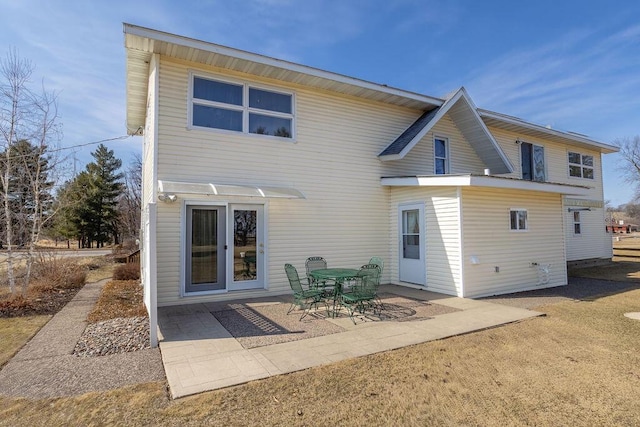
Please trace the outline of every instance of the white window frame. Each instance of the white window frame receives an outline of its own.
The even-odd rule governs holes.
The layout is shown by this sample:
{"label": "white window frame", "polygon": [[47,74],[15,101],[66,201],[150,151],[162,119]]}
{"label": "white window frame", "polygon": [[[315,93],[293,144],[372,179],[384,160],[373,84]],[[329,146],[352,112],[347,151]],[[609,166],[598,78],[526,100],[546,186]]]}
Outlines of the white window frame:
{"label": "white window frame", "polygon": [[[573,211],[572,214],[573,214],[572,218],[573,222],[573,234],[576,236],[581,236],[582,234],[582,223],[581,219],[580,211]],[[576,230],[576,225],[578,225],[579,230],[577,233]]]}
{"label": "white window frame", "polygon": [[530,182],[548,182],[548,173],[547,156],[546,147],[542,144],[526,141],[521,141],[518,143],[519,147],[518,150],[520,162],[520,178],[524,180],[524,172],[522,168],[522,163],[523,159],[522,152],[522,146],[521,148],[522,143],[526,143],[532,145],[532,150],[531,157],[533,162],[533,147],[538,147],[542,148],[543,152],[544,170],[544,181],[539,181],[534,179],[534,166],[532,163],[532,178]]}
{"label": "white window frame", "polygon": [[[588,179],[593,180],[595,179],[595,156],[590,154],[583,154],[579,152],[575,151],[567,151],[567,157],[568,167],[567,172],[569,177],[572,178]],[[580,163],[574,163],[569,160],[571,154],[575,154],[580,156]],[[580,176],[572,175],[571,172],[571,166],[580,168]],[[585,165],[583,160],[585,156],[587,157],[591,157],[592,161],[592,166]],[[584,169],[590,169],[592,172],[592,177],[584,177]]]}
{"label": "white window frame", "polygon": [[[434,135],[433,140],[434,167],[434,174],[441,175],[437,173],[437,166],[436,161],[439,159],[445,159],[445,168],[444,175],[450,174],[450,155],[449,138],[445,137]],[[436,141],[438,140],[443,141],[445,146],[445,158],[436,156]]]}
{"label": "white window frame", "polygon": [[[288,141],[295,142],[296,138],[296,99],[295,92],[269,86],[230,78],[213,74],[202,73],[191,70],[189,74],[188,113],[187,130],[202,130],[235,134],[242,134],[254,137],[265,138],[273,138],[283,141]],[[242,131],[229,130],[202,126],[193,125],[193,108],[194,104],[220,108],[229,110],[242,112]],[[193,96],[195,78],[200,78],[242,87],[242,105],[237,105],[200,99]],[[291,119],[291,137],[283,137],[249,132],[249,113],[260,114],[266,116],[288,119]],[[249,107],[249,92],[250,88],[262,90],[279,94],[291,96],[291,113],[286,113]]]}
{"label": "white window frame", "polygon": [[[513,232],[527,232],[529,229],[529,223],[528,210],[523,208],[510,208],[509,211],[508,224],[509,222],[509,230]],[[525,216],[525,228],[519,228],[519,214],[524,212]],[[516,229],[512,228],[511,223],[511,218],[512,212],[517,212],[516,225]]]}

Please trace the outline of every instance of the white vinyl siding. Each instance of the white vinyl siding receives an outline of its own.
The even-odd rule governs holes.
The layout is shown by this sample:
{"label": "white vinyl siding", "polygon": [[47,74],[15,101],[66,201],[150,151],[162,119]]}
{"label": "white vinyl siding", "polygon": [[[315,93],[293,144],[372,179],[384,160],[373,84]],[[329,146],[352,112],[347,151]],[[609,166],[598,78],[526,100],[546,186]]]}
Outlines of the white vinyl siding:
{"label": "white vinyl siding", "polygon": [[[606,258],[612,258],[611,235],[606,233],[605,226],[605,212],[603,208],[592,208],[580,211],[580,234],[574,234],[574,212],[569,212],[570,206],[565,206],[563,213],[563,218],[565,222],[565,228],[567,252],[567,260],[572,261],[585,259]],[[603,242],[603,244],[598,244],[598,242]]]}
{"label": "white vinyl siding", "polygon": [[[462,212],[463,220],[465,292],[465,297],[477,297],[566,284],[566,268],[562,214],[562,203],[560,195],[530,191],[524,192],[509,190],[492,190],[477,188],[462,188]],[[509,232],[505,215],[515,205],[528,211],[528,232],[524,233]],[[534,263],[540,265],[550,264],[549,282],[545,284],[539,283],[538,268]],[[478,260],[477,264],[470,262],[471,256]]]}
{"label": "white vinyl siding", "polygon": [[[307,198],[302,200],[271,199],[266,210],[266,230],[267,284],[269,293],[291,293],[283,268],[285,263],[292,263],[302,272],[307,256],[324,256],[332,267],[360,267],[376,254],[389,262],[389,247],[388,204],[389,189],[379,185],[384,167],[376,155],[410,124],[415,111],[389,105],[310,91],[302,87],[282,87],[283,91],[292,90],[296,91],[297,142],[293,144],[275,144],[266,138],[257,138],[253,135],[214,132],[196,129],[187,130],[187,114],[188,74],[194,65],[162,59],[160,69],[160,140],[158,178],[165,180],[279,185],[299,189]],[[159,203],[158,219],[158,305],[166,305],[263,295],[258,291],[240,291],[213,297],[179,298],[181,225],[180,208],[183,197],[175,204]],[[249,203],[251,199],[241,198],[225,199],[210,197],[205,199]],[[234,78],[251,81],[248,76],[234,74]],[[277,87],[273,81],[257,81],[271,87]],[[390,280],[385,268],[383,283]]]}
{"label": "white vinyl siding", "polygon": [[460,231],[459,216],[459,203],[456,188],[433,188],[395,187],[390,189],[391,193],[389,211],[392,213],[389,218],[391,229],[391,248],[390,271],[392,283],[399,283],[399,272],[398,223],[397,219],[398,205],[413,202],[425,203],[425,213],[426,225],[425,229],[426,249],[426,272],[427,284],[425,288],[431,291],[452,295],[460,295],[462,291]]}
{"label": "white vinyl siding", "polygon": [[[546,141],[531,139],[518,134],[500,129],[490,128],[490,130],[516,169],[513,174],[505,175],[518,178],[521,176],[521,168],[519,160],[519,146],[515,142],[518,138],[544,144],[547,175],[547,181],[551,182],[585,186],[590,187],[589,194],[581,198],[585,200],[593,200],[602,202],[604,198],[602,175],[602,160],[599,152]],[[608,258],[612,257],[611,236],[606,233],[604,225],[604,210],[600,208],[595,208],[582,214],[581,237],[574,236],[573,229],[573,217],[568,214],[566,205],[562,215],[566,238],[566,256],[568,261],[595,258]],[[587,179],[570,176],[567,169],[568,165],[567,160],[569,151],[593,156],[594,179]],[[567,196],[571,198],[578,198],[575,196]]]}
{"label": "white vinyl siding", "polygon": [[155,166],[155,144],[157,136],[156,132],[157,130],[156,116],[157,112],[157,86],[158,80],[157,56],[154,55],[150,64],[147,102],[146,111],[146,120],[144,132],[142,160],[143,160],[142,181],[142,197],[143,205],[153,201],[154,179],[154,175],[153,170]]}
{"label": "white vinyl siding", "polygon": [[[434,126],[403,159],[384,162],[384,176],[429,175],[434,175],[435,168],[434,159],[434,137],[445,137],[448,141],[449,168],[447,173],[454,174],[461,174],[465,173],[482,174],[486,167],[477,155],[474,149],[464,138],[447,113]],[[387,145],[405,130],[418,117],[414,117],[404,129],[400,129],[394,137],[387,141]]]}

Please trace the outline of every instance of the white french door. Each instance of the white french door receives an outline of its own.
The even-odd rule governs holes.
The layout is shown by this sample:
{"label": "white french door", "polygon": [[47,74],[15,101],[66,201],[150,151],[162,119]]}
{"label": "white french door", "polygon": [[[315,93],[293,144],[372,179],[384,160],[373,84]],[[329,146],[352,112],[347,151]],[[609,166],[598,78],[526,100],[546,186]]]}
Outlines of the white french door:
{"label": "white french door", "polygon": [[264,205],[235,204],[221,205],[213,205],[187,204],[185,211],[185,245],[184,252],[185,282],[184,291],[186,295],[247,289],[264,288],[265,278]]}
{"label": "white french door", "polygon": [[185,293],[195,293],[219,290],[225,289],[225,285],[226,219],[225,206],[189,205],[186,209],[186,262]]}
{"label": "white french door", "polygon": [[426,252],[425,229],[424,203],[413,204],[401,205],[399,208],[398,226],[399,224],[399,277],[400,281],[426,286],[426,265],[425,260]]}
{"label": "white french door", "polygon": [[256,205],[232,204],[230,208],[228,231],[230,238],[230,248],[227,262],[229,273],[228,289],[233,290],[263,288],[264,284],[265,270],[264,219],[264,205]]}

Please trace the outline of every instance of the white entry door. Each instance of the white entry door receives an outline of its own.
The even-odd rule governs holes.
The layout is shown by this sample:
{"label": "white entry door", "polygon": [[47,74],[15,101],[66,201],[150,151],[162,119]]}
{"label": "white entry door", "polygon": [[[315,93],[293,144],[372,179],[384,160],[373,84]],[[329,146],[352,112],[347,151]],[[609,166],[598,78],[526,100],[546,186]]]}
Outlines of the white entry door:
{"label": "white entry door", "polygon": [[426,253],[424,203],[417,203],[408,205],[400,205],[399,210],[399,277],[400,281],[426,286],[426,266],[425,259]]}
{"label": "white entry door", "polygon": [[264,227],[264,205],[231,204],[228,225],[228,231],[231,249],[228,253],[228,267],[229,275],[227,289],[232,290],[265,288],[265,258]]}

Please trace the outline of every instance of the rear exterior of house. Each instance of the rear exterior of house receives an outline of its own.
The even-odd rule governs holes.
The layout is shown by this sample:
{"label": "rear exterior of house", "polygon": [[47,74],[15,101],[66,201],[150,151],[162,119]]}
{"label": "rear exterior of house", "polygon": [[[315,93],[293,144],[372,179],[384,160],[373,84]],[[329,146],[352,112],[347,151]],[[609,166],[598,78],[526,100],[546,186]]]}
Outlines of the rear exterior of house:
{"label": "rear exterior of house", "polygon": [[477,109],[463,87],[447,99],[434,98],[212,44],[125,24],[127,59],[127,123],[130,134],[144,135],[143,164],[143,275],[145,299],[154,326],[156,307],[290,293],[283,266],[290,262],[303,271],[307,256],[324,256],[332,267],[359,267],[376,254],[386,260],[383,281],[466,297],[482,296],[566,284],[566,262],[570,260],[611,257],[611,241],[604,228],[601,155],[615,149],[575,134],[554,131],[500,114]]}

